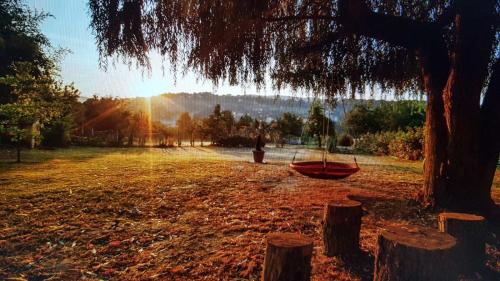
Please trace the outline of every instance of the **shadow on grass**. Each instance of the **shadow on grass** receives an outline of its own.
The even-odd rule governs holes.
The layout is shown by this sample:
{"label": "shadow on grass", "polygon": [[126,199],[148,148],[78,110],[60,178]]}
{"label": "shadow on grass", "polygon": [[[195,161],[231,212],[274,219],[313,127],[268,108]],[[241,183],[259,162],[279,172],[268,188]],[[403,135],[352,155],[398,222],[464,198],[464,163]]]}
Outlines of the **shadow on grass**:
{"label": "shadow on grass", "polygon": [[33,165],[39,164],[54,160],[61,160],[77,162],[82,162],[109,154],[117,152],[125,148],[107,148],[85,147],[69,147],[71,148],[47,149],[26,149],[21,151],[21,162],[16,162],[16,149],[10,149],[0,148],[0,172],[22,168],[25,169]]}
{"label": "shadow on grass", "polygon": [[[385,198],[377,196],[371,196],[349,195],[349,199],[358,201],[363,203],[363,209],[367,211],[366,215],[371,217],[374,221],[382,220],[391,221],[396,221],[403,224],[421,225],[433,228],[437,228],[437,215],[444,210],[439,210],[423,209],[417,201],[392,198]],[[464,280],[500,280],[500,272],[496,269],[498,262],[498,254],[500,247],[500,220],[489,219],[487,226],[487,232],[486,243],[489,249],[487,255],[487,264],[482,270],[468,274]],[[345,261],[344,267],[348,270],[359,276],[364,280],[372,280],[373,276],[366,273],[373,273],[373,267],[374,257],[367,253],[361,253],[361,255]]]}
{"label": "shadow on grass", "polygon": [[434,211],[422,208],[418,202],[412,199],[404,199],[391,197],[373,196],[349,195],[349,199],[358,201],[363,204],[363,209],[367,211],[366,215],[370,215],[375,220],[399,221],[411,224],[426,225],[437,225],[436,217],[438,213]]}
{"label": "shadow on grass", "polygon": [[355,276],[360,278],[363,281],[369,281],[373,280],[374,264],[374,256],[367,251],[360,250],[356,255],[345,257],[339,258],[337,259],[340,264],[343,268],[351,273]]}

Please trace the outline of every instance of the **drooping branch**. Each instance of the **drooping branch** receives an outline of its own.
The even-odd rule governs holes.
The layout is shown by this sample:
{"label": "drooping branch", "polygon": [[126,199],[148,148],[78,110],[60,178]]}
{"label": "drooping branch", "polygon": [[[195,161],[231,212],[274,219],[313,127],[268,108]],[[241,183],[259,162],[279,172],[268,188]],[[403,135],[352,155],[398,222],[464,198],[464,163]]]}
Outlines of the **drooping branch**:
{"label": "drooping branch", "polygon": [[299,54],[305,54],[319,52],[323,52],[326,47],[337,39],[343,36],[345,36],[344,32],[341,30],[336,31],[338,32],[330,32],[324,35],[320,40],[312,42],[307,42],[295,47],[291,49],[294,53]]}
{"label": "drooping branch", "polygon": [[408,18],[383,14],[371,11],[363,0],[339,0],[339,21],[345,29],[351,32],[384,41],[395,45],[414,50],[418,49],[427,48],[435,40],[441,37],[440,27],[437,23],[422,22]]}

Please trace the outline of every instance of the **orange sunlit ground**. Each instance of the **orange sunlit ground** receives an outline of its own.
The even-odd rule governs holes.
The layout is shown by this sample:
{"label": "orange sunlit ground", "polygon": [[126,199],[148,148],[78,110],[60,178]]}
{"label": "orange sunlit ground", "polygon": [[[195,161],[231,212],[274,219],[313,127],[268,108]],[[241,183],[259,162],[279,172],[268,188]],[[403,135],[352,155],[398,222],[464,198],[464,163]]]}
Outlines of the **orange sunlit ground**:
{"label": "orange sunlit ground", "polygon": [[[415,224],[436,227],[436,213],[423,211],[411,200],[421,185],[421,163],[393,159],[388,157],[358,156],[362,171],[344,180],[332,181],[309,179],[288,169],[288,164],[294,151],[290,149],[268,149],[268,164],[258,165],[250,163],[251,153],[244,149],[185,148],[166,149],[133,149],[77,148],[53,151],[29,151],[24,154],[25,164],[12,164],[1,158],[0,167],[0,183],[2,191],[0,202],[0,279],[11,278],[48,278],[52,280],[99,279],[132,280],[257,280],[261,271],[265,249],[264,238],[270,232],[300,232],[314,239],[313,280],[370,280],[373,269],[373,258],[377,233],[381,227],[391,224]],[[321,222],[324,203],[330,199],[344,197],[348,195],[362,202],[366,211],[361,229],[361,245],[364,252],[356,263],[347,263],[324,256],[321,235]],[[488,247],[490,269],[499,268],[500,252],[492,240]],[[498,169],[492,194],[498,204],[500,200],[500,173]],[[350,155],[337,155],[338,160],[353,161]],[[312,152],[302,151],[300,155],[313,157]]]}

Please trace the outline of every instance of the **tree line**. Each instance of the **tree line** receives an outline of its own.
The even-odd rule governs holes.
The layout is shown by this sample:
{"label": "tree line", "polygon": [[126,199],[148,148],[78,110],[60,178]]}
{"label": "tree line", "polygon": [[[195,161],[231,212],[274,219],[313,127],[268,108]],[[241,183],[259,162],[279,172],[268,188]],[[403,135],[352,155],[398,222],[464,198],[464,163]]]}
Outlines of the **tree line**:
{"label": "tree line", "polygon": [[74,115],[74,128],[72,132],[72,143],[79,145],[124,146],[143,146],[147,145],[162,146],[180,146],[186,143],[193,147],[197,142],[201,145],[236,146],[251,146],[257,135],[262,134],[268,141],[283,144],[301,136],[304,120],[296,114],[287,112],[275,120],[267,122],[253,117],[248,114],[243,115],[237,119],[231,110],[223,110],[219,104],[215,106],[212,113],[208,117],[194,116],[187,112],[181,113],[172,127],[157,121],[153,121],[150,115],[144,111],[133,111],[127,108],[127,101],[116,98],[94,96],[77,106]]}

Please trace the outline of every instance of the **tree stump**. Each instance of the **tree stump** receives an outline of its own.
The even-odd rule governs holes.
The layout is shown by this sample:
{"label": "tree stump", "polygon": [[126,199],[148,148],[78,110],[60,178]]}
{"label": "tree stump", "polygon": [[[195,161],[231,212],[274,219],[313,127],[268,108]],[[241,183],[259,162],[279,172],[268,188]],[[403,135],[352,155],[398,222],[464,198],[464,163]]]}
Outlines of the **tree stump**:
{"label": "tree stump", "polygon": [[456,239],[448,234],[440,232],[434,229],[415,226],[400,226],[398,227],[387,227],[379,236],[375,260],[374,281],[456,281],[458,276],[456,262],[454,258],[456,243]]}
{"label": "tree stump", "polygon": [[313,240],[299,234],[289,233],[275,233],[269,235],[266,242],[266,252],[264,265],[264,269],[262,275],[262,280],[267,281],[306,281],[310,280],[311,268],[311,261],[313,250]]}
{"label": "tree stump", "polygon": [[330,256],[349,256],[359,252],[359,238],[361,225],[362,209],[362,204],[357,201],[345,199],[328,202],[325,207],[323,223],[323,238],[325,251],[325,255]]}
{"label": "tree stump", "polygon": [[458,213],[441,213],[438,218],[439,227],[439,231],[447,233],[455,237],[457,240],[456,254],[459,267],[461,273],[467,273],[481,270],[484,266],[486,257],[485,252],[486,227],[484,217],[470,214]]}

